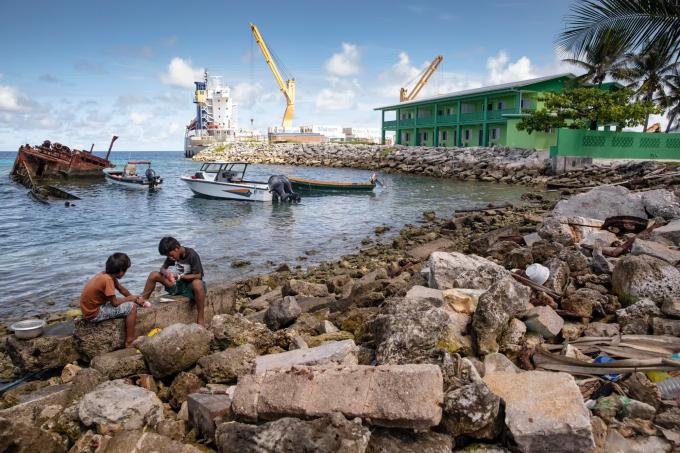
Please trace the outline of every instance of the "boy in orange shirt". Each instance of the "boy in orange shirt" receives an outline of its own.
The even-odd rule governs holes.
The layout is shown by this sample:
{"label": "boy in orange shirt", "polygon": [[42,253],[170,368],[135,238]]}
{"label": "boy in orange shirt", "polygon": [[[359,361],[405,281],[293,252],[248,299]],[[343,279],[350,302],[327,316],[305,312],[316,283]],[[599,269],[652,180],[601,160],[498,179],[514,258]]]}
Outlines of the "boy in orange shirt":
{"label": "boy in orange shirt", "polygon": [[[83,318],[95,322],[99,322],[116,318],[126,317],[126,334],[125,347],[131,347],[134,335],[134,328],[136,320],[136,305],[143,305],[145,301],[142,297],[133,295],[124,287],[119,282],[131,265],[130,257],[123,253],[115,253],[107,258],[104,272],[99,273],[87,282],[81,294],[80,303]],[[125,297],[116,298],[116,290]]]}

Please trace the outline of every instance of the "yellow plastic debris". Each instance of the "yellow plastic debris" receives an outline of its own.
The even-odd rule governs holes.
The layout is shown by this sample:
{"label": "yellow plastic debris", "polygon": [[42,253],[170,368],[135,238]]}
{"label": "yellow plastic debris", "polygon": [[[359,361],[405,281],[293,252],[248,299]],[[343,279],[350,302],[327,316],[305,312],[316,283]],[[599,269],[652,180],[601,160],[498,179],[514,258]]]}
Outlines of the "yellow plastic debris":
{"label": "yellow plastic debris", "polygon": [[146,336],[149,337],[153,336],[160,332],[162,329],[157,327],[148,332]]}

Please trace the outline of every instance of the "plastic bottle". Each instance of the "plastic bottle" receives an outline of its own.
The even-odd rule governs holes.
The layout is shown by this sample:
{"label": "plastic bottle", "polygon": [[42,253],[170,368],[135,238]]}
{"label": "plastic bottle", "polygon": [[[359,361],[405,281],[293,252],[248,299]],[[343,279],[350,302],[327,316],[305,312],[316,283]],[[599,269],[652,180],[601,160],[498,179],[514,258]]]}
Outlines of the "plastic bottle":
{"label": "plastic bottle", "polygon": [[675,377],[658,382],[657,385],[663,399],[668,400],[672,400],[678,398],[680,395],[680,375],[679,377]]}

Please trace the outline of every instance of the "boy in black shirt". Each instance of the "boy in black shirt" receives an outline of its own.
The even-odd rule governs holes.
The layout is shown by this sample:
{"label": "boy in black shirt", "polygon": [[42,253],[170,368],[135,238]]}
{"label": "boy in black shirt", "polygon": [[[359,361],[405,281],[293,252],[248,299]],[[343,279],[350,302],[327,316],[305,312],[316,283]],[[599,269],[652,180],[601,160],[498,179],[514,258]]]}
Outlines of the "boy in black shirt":
{"label": "boy in black shirt", "polygon": [[[148,278],[142,296],[148,298],[154,290],[157,283],[161,283],[170,295],[181,295],[195,301],[197,309],[197,323],[205,327],[204,312],[206,289],[203,279],[204,274],[200,258],[197,252],[193,249],[181,246],[179,242],[173,237],[162,237],[158,249],[160,254],[167,257],[159,272],[151,272]],[[171,272],[168,268],[174,265],[178,273]]]}

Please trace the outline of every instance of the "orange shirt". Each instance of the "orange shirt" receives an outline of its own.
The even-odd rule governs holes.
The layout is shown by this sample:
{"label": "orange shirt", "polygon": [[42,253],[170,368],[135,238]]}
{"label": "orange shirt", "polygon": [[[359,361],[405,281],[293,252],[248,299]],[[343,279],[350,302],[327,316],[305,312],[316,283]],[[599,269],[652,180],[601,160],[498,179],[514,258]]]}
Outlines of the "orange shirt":
{"label": "orange shirt", "polygon": [[111,297],[115,296],[116,292],[114,279],[111,275],[101,272],[87,282],[81,294],[80,301],[80,305],[82,314],[85,319],[93,319],[98,315],[101,305],[105,304]]}

